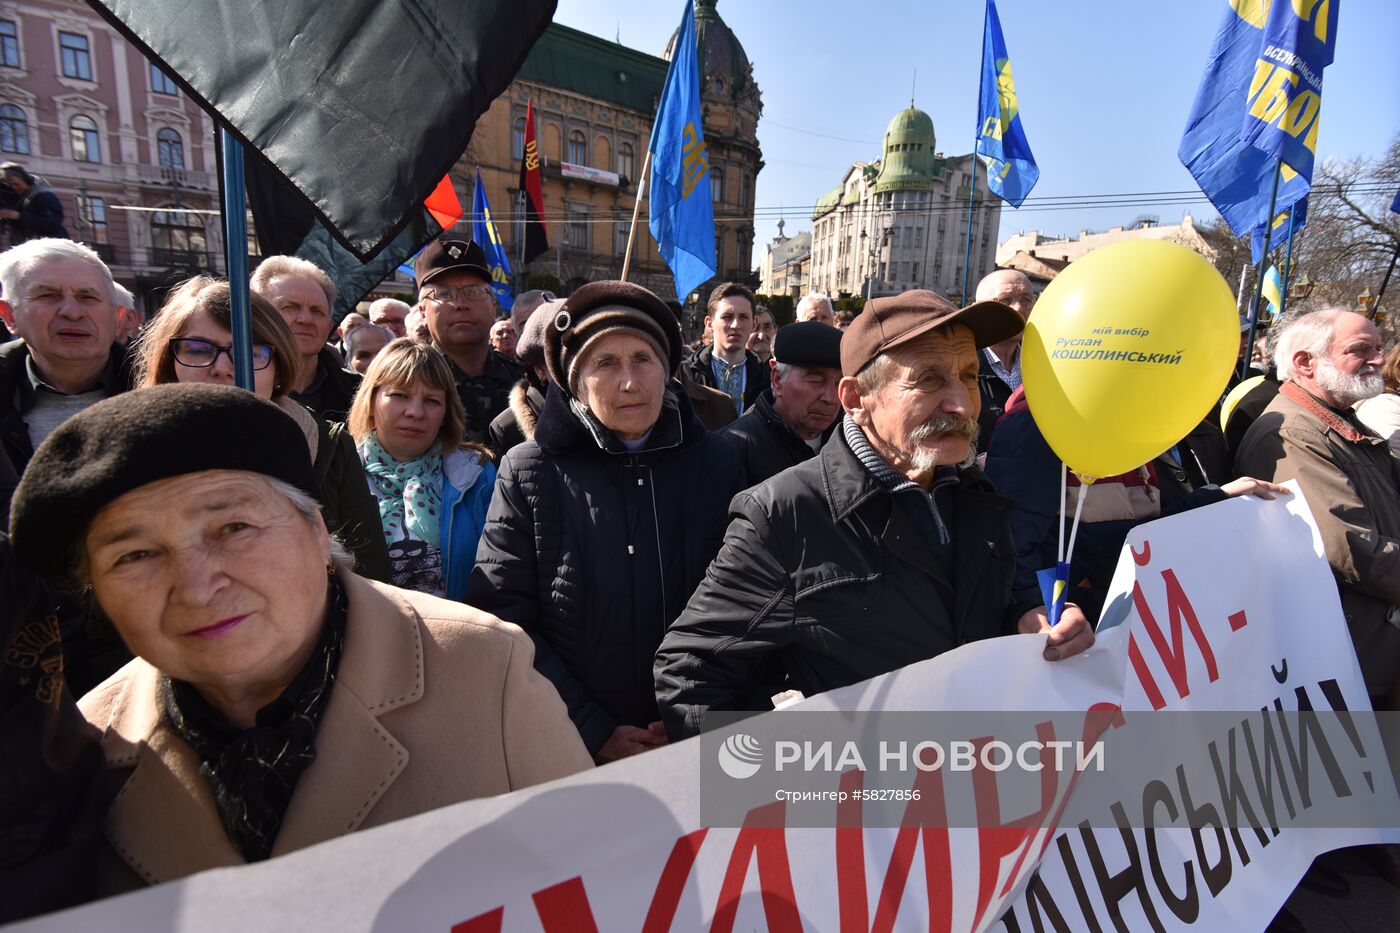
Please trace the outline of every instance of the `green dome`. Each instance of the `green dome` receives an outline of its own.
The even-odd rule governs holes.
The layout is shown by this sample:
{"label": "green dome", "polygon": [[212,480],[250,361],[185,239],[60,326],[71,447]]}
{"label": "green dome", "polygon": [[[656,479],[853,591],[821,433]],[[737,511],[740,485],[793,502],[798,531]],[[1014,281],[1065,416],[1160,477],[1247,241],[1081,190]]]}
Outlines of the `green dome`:
{"label": "green dome", "polygon": [[897,114],[890,122],[884,138],[884,147],[880,173],[872,190],[877,193],[885,190],[932,187],[935,168],[935,138],[932,120],[927,113],[912,106]]}

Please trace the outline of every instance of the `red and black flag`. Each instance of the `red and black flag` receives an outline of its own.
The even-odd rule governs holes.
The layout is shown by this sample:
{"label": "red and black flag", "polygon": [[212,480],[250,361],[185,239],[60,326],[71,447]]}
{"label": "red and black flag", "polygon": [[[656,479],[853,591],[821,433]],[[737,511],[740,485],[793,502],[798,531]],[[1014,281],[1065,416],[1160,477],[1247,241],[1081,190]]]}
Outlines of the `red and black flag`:
{"label": "red and black flag", "polygon": [[250,190],[259,185],[272,215],[255,209],[256,224],[284,226],[279,252],[305,252],[284,248],[297,231],[346,261],[368,262],[390,247],[418,246],[436,228],[423,204],[464,151],[479,118],[512,81],[535,42],[548,26],[558,0],[415,0],[411,3],[385,3],[374,0],[88,0],[89,4],[169,75],[202,107],[243,141],[247,153]]}
{"label": "red and black flag", "polygon": [[521,160],[519,186],[523,198],[524,236],[524,262],[528,262],[548,250],[547,230],[543,215],[543,206],[541,174],[533,115],[532,102],[527,101],[527,112],[525,120],[524,141]]}

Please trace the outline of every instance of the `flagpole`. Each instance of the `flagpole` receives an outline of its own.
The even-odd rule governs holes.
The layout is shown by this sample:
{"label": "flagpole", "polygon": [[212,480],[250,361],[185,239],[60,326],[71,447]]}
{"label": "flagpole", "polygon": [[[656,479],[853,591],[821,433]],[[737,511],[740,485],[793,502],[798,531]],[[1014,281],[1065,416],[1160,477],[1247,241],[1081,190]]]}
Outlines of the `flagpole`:
{"label": "flagpole", "polygon": [[1282,317],[1286,310],[1289,285],[1289,281],[1291,277],[1291,257],[1296,214],[1299,205],[1295,202],[1289,213],[1289,224],[1286,243],[1285,264],[1281,277],[1280,300],[1278,317]]}
{"label": "flagpole", "polygon": [[251,352],[252,345],[245,207],[245,184],[243,148],[237,136],[225,128],[220,128],[220,167],[222,178],[222,214],[226,267],[230,290],[230,327],[232,339],[232,358],[236,383],[241,389],[253,390],[254,382]]}
{"label": "flagpole", "polygon": [[[1281,173],[1282,161],[1278,158],[1273,181],[1271,197],[1264,225],[1264,238],[1261,258],[1257,273],[1254,302],[1250,316],[1250,322],[1246,347],[1251,349],[1254,345],[1264,282],[1264,274],[1268,264],[1271,234],[1277,195]],[[1252,352],[1243,354],[1239,375],[1241,379],[1247,377]]]}
{"label": "flagpole", "polygon": [[[642,199],[647,185],[652,155],[650,148],[648,148],[638,185],[632,216],[621,275],[621,281],[628,281],[632,251]],[[685,296],[678,296],[683,303]]]}
{"label": "flagpole", "polygon": [[520,223],[518,235],[519,239],[516,294],[519,295],[524,291],[523,287],[526,283],[525,268],[525,254],[526,238],[528,234],[528,222],[526,205],[527,201],[527,193],[523,187],[519,193],[519,212]]}

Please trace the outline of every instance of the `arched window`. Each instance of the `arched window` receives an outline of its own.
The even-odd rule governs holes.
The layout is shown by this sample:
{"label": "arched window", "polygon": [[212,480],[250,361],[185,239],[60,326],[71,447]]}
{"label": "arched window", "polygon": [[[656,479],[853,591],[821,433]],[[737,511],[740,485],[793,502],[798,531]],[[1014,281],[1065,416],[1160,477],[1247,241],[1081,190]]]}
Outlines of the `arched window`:
{"label": "arched window", "polygon": [[165,205],[163,209],[151,213],[151,230],[154,262],[159,265],[203,265],[206,260],[207,247],[203,223],[197,214],[175,209],[173,205]]}
{"label": "arched window", "polygon": [[520,117],[515,121],[513,129],[511,148],[512,158],[516,160],[523,159],[526,121],[524,117]]}
{"label": "arched window", "polygon": [[183,154],[183,146],[180,135],[173,129],[167,127],[159,130],[157,136],[158,162],[159,166],[179,169],[183,169],[185,165]]}
{"label": "arched window", "polygon": [[27,116],[21,107],[11,104],[0,105],[0,151],[26,154],[30,153]]}
{"label": "arched window", "polygon": [[632,181],[636,181],[636,167],[635,150],[632,144],[624,141],[620,143],[618,148],[617,169],[618,174],[627,178]]}
{"label": "arched window", "polygon": [[716,167],[711,169],[711,177],[712,199],[716,204],[724,201],[724,174],[722,168]]}
{"label": "arched window", "polygon": [[587,147],[586,138],[583,132],[579,130],[569,132],[568,140],[567,161],[576,165],[587,165]]}
{"label": "arched window", "polygon": [[70,140],[73,159],[78,162],[97,163],[101,162],[101,155],[97,124],[93,119],[85,115],[77,115],[70,120]]}

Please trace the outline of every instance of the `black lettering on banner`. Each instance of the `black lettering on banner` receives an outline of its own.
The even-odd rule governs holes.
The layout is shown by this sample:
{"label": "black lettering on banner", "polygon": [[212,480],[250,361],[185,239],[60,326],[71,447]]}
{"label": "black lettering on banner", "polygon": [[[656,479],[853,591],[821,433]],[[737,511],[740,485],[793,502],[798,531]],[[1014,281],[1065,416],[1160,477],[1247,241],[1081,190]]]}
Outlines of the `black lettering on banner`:
{"label": "black lettering on banner", "polygon": [[1079,828],[1094,874],[1095,880],[1103,895],[1105,903],[1116,930],[1125,933],[1129,930],[1119,904],[1131,893],[1135,891],[1147,921],[1155,933],[1166,933],[1158,915],[1145,879],[1140,856],[1134,836],[1121,802],[1115,801],[1111,808],[1127,853],[1129,866],[1112,875],[1106,865],[1094,831],[1087,821],[1081,822]]}
{"label": "black lettering on banner", "polygon": [[[1262,847],[1268,846],[1270,840],[1259,824],[1236,767],[1235,729],[1231,728],[1227,733],[1226,742],[1228,769],[1222,766],[1216,742],[1212,741],[1207,745],[1219,789],[1226,823],[1230,826],[1230,832],[1241,866],[1245,868],[1250,862],[1250,856],[1245,848],[1240,828],[1242,824],[1252,827]],[[1247,822],[1242,823],[1237,816],[1242,809]]]}
{"label": "black lettering on banner", "polygon": [[[1056,841],[1058,851],[1089,933],[1103,933],[1093,906],[1090,900],[1067,834],[1060,835]],[[1088,822],[1080,823],[1080,833],[1091,832]]]}
{"label": "black lettering on banner", "polygon": [[[1035,933],[1045,933],[1046,927],[1041,912],[1042,906],[1050,923],[1050,929],[1058,933],[1075,933],[1075,929],[1067,923],[1037,870],[1030,878],[1024,897],[1027,910],[1030,916],[1032,927]],[[1000,920],[1009,933],[1021,933],[1020,923],[1015,914],[1014,908],[1009,908]]]}
{"label": "black lettering on banner", "polygon": [[[1179,765],[1176,769],[1177,782],[1185,819],[1192,830],[1199,870],[1212,896],[1217,896],[1229,882],[1232,871],[1232,863],[1220,814],[1214,804],[1204,803],[1198,808],[1192,802],[1183,767]],[[1218,864],[1211,866],[1208,861],[1204,846],[1203,829],[1208,826],[1214,828],[1220,857]]]}
{"label": "black lettering on banner", "polygon": [[[1311,804],[1309,765],[1311,757],[1309,753],[1310,738],[1338,799],[1351,796],[1351,791],[1344,777],[1313,707],[1305,687],[1300,686],[1294,691],[1297,702],[1297,743],[1287,724],[1294,716],[1280,716],[1281,731],[1302,808],[1309,809]],[[1282,712],[1281,699],[1274,700],[1276,710]]]}
{"label": "black lettering on banner", "polygon": [[[1261,711],[1261,731],[1262,755],[1257,753],[1252,732],[1247,721],[1244,725],[1244,735],[1257,790],[1260,796],[1261,810],[1267,819],[1275,837],[1279,834],[1279,823],[1276,805],[1276,790],[1281,793],[1289,818],[1295,818],[1296,812],[1284,773],[1278,742],[1271,722],[1273,718],[1266,706]],[[1262,758],[1263,772],[1259,769]]]}
{"label": "black lettering on banner", "polygon": [[1153,780],[1145,787],[1143,795],[1144,833],[1149,865],[1153,880],[1163,901],[1176,917],[1185,924],[1193,923],[1199,915],[1200,901],[1192,864],[1189,860],[1182,862],[1186,881],[1184,895],[1178,897],[1165,877],[1157,845],[1154,812],[1159,805],[1164,807],[1172,823],[1178,818],[1178,811],[1168,786],[1163,781]]}
{"label": "black lettering on banner", "polygon": [[[1336,680],[1330,679],[1319,683],[1319,686],[1331,707],[1336,713],[1343,728],[1361,759],[1367,758],[1367,752]],[[1371,770],[1366,770],[1361,773],[1370,790],[1374,793],[1374,780]]]}

